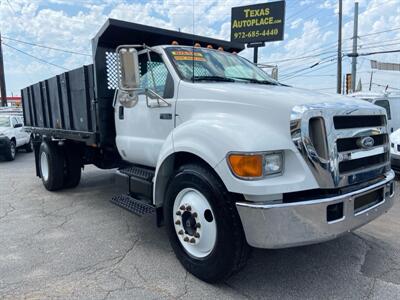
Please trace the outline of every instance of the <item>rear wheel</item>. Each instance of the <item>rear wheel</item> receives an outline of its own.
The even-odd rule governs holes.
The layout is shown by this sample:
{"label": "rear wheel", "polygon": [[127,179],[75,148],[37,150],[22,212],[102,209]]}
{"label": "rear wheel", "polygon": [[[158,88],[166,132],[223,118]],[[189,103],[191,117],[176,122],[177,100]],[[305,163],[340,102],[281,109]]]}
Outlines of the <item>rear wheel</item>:
{"label": "rear wheel", "polygon": [[234,200],[235,196],[229,193],[216,175],[204,165],[185,165],[180,168],[171,180],[167,189],[164,210],[165,222],[171,245],[178,259],[187,270],[197,277],[207,282],[214,283],[225,279],[242,268],[247,260],[249,248],[246,242],[240,219],[235,206]]}
{"label": "rear wheel", "polygon": [[15,159],[16,153],[16,144],[14,140],[10,140],[8,147],[7,151],[6,149],[5,159],[9,161],[13,161]]}
{"label": "rear wheel", "polygon": [[39,152],[39,158],[40,174],[43,183],[47,190],[52,191],[58,190],[63,187],[64,177],[64,164],[65,158],[60,148],[54,143],[42,142]]}
{"label": "rear wheel", "polygon": [[66,147],[65,155],[65,159],[64,182],[64,188],[72,188],[76,187],[79,183],[81,178],[81,170],[82,166],[81,161],[81,157],[79,151],[73,147],[69,148],[70,147]]}

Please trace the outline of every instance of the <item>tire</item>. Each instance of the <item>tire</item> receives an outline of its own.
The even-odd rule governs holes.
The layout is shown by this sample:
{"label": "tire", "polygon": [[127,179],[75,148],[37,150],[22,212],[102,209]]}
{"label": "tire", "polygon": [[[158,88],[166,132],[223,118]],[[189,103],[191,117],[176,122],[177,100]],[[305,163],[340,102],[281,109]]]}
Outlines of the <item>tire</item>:
{"label": "tire", "polygon": [[9,145],[8,143],[8,148],[5,155],[5,159],[8,161],[13,161],[15,158],[17,150],[16,146],[16,142],[14,140],[10,140]]}
{"label": "tire", "polygon": [[[206,166],[194,164],[181,166],[170,181],[167,188],[164,209],[165,223],[170,242],[175,254],[185,269],[203,281],[214,283],[222,281],[241,269],[246,263],[250,248],[247,244],[241,222],[235,204],[235,195],[229,193],[218,177]],[[185,207],[185,199],[189,200],[191,217],[196,213],[194,223],[197,230],[185,225],[193,224],[193,220],[189,218],[187,213],[189,204]],[[216,227],[214,243],[208,241],[213,240],[214,232],[209,228],[213,227],[213,221]],[[203,211],[205,201],[209,204],[210,208]],[[185,245],[185,237],[190,239]],[[177,208],[177,204],[183,204]]]}
{"label": "tire", "polygon": [[40,146],[38,160],[39,158],[39,162],[40,176],[44,185],[47,190],[52,191],[60,190],[63,186],[64,180],[64,168],[65,158],[63,153],[61,149],[54,143],[42,142]]}
{"label": "tire", "polygon": [[79,183],[81,178],[81,157],[79,153],[78,154],[77,149],[66,147],[65,156],[64,180],[64,188],[72,188],[76,187]]}
{"label": "tire", "polygon": [[27,153],[33,152],[33,141],[31,136],[29,140],[29,141],[24,147]]}

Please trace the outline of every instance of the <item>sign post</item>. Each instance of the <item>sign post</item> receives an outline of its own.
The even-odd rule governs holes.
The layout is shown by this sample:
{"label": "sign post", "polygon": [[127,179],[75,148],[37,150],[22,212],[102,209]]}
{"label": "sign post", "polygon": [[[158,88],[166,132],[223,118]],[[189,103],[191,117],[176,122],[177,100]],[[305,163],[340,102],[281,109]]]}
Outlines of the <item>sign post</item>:
{"label": "sign post", "polygon": [[254,48],[254,56],[253,60],[256,64],[258,60],[258,47],[262,47],[265,46],[265,42],[278,41],[283,40],[284,34],[285,0],[247,6],[235,7],[232,8],[231,31],[231,42],[247,43],[247,47],[251,47]]}

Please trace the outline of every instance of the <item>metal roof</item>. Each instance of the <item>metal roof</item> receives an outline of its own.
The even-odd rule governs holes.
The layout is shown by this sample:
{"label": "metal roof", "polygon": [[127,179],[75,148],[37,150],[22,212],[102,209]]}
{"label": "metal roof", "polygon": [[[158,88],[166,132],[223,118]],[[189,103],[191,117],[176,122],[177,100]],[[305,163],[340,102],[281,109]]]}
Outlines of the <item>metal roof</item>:
{"label": "metal roof", "polygon": [[128,44],[145,44],[149,46],[164,45],[170,45],[172,41],[176,41],[181,45],[186,45],[191,46],[195,43],[199,43],[204,47],[210,44],[215,48],[222,46],[224,50],[230,52],[234,51],[238,52],[244,50],[244,45],[238,43],[201,36],[170,30],[134,23],[113,19],[108,19],[93,40],[93,50],[95,50],[97,46],[102,46],[116,49],[119,45]]}

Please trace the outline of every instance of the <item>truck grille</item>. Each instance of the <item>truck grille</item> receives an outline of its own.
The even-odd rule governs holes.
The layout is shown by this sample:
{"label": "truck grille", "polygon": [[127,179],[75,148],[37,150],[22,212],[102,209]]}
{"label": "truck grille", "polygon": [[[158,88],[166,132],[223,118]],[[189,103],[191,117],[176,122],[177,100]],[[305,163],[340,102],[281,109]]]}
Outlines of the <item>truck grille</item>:
{"label": "truck grille", "polygon": [[358,115],[356,116],[334,116],[333,120],[335,129],[361,128],[370,127],[385,126],[385,116],[383,115],[371,116],[364,116]]}
{"label": "truck grille", "polygon": [[339,164],[339,172],[342,173],[347,173],[362,170],[366,168],[368,168],[381,165],[387,162],[389,157],[388,153],[384,153],[382,154],[381,154],[370,156],[364,158],[360,158],[341,162]]}
{"label": "truck grille", "polygon": [[358,104],[354,105],[338,103],[338,105],[315,104],[310,106],[298,106],[293,109],[291,122],[292,138],[295,144],[302,154],[318,182],[321,188],[335,188],[363,182],[374,179],[390,171],[390,147],[387,129],[385,112],[368,104],[363,105]]}

